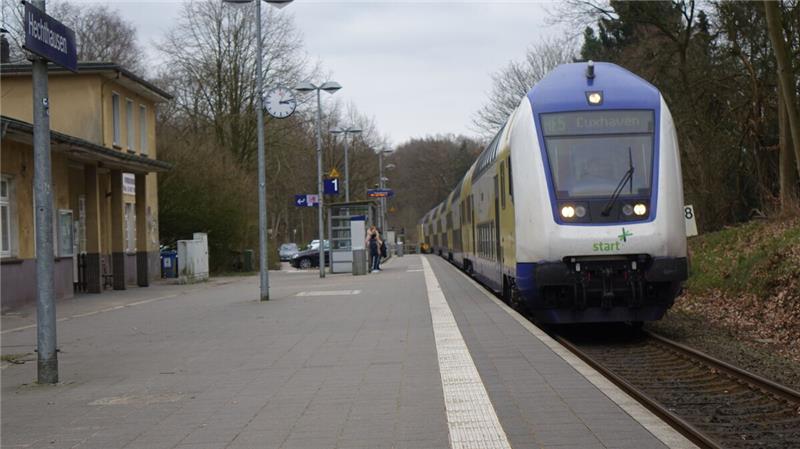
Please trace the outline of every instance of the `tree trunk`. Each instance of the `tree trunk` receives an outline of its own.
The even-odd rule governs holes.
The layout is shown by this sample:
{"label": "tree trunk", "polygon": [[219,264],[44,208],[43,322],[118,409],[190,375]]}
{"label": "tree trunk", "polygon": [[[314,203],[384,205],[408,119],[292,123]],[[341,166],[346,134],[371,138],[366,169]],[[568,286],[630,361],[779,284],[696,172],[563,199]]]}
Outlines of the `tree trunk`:
{"label": "tree trunk", "polygon": [[784,213],[796,211],[798,205],[796,195],[798,180],[798,172],[795,167],[795,163],[796,159],[792,150],[792,140],[789,127],[783,91],[779,85],[778,92],[779,139],[779,181],[781,208]]}
{"label": "tree trunk", "polygon": [[787,116],[797,170],[800,172],[800,114],[798,110],[794,79],[791,62],[786,49],[786,45],[783,35],[783,28],[781,20],[781,12],[776,1],[765,0],[764,2],[768,32],[773,48],[776,59],[778,71],[778,76]]}

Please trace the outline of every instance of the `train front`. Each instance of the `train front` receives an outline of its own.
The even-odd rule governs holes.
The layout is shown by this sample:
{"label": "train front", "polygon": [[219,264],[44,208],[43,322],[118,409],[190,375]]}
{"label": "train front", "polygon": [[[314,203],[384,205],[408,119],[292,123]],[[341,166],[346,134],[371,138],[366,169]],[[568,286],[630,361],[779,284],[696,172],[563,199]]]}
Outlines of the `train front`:
{"label": "train front", "polygon": [[557,323],[627,321],[636,322],[658,320],[672,304],[687,276],[686,244],[682,184],[678,146],[672,118],[659,92],[655,87],[621,67],[606,63],[580,63],[560,66],[528,93],[532,136],[523,129],[511,137],[518,145],[525,138],[526,144],[512,155],[515,170],[527,165],[535,173],[524,180],[529,201],[517,202],[517,288],[539,321]]}

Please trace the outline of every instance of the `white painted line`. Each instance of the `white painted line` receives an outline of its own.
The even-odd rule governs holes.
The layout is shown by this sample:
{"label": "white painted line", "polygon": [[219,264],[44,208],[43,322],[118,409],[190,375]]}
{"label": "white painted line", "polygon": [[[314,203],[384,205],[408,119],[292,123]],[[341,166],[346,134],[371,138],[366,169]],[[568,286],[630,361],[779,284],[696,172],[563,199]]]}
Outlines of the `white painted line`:
{"label": "white painted line", "polygon": [[422,272],[425,270],[423,269],[407,269],[407,272]]}
{"label": "white painted line", "polygon": [[[72,319],[85,317],[117,310],[136,306],[171,298],[178,296],[178,293],[134,302],[126,304],[114,306],[92,311],[59,318],[55,321],[60,322],[67,321]],[[36,327],[36,324],[28,325],[2,331],[0,334],[3,334],[20,331]]]}
{"label": "white painted line", "polygon": [[295,296],[331,296],[344,296],[357,295],[361,293],[361,290],[335,290],[333,291],[303,291],[296,294]]}
{"label": "white painted line", "polygon": [[428,262],[423,258],[426,285],[433,326],[448,423],[450,446],[454,449],[503,449],[511,447],[461,333],[436,277]]}
{"label": "white painted line", "polygon": [[462,272],[457,271],[463,276],[487,297],[501,308],[570,365],[629,415],[663,443],[672,449],[697,449],[697,446],[683,436],[602,375],[556,341],[535,325],[490,293],[471,278]]}

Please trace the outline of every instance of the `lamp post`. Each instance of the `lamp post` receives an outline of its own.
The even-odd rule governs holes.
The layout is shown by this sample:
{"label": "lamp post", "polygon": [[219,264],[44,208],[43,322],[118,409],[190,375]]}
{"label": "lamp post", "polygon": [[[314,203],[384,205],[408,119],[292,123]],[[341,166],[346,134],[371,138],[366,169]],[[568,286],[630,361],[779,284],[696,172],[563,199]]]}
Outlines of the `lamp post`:
{"label": "lamp post", "polygon": [[349,189],[349,172],[348,149],[348,143],[347,134],[357,134],[362,132],[362,129],[354,126],[350,126],[348,127],[343,127],[331,129],[330,132],[334,134],[344,134],[344,161],[345,183],[345,201],[349,203],[350,202]]}
{"label": "lamp post", "polygon": [[[384,172],[383,155],[386,154],[391,154],[391,151],[383,149],[378,151],[379,161],[379,188],[384,190],[386,178],[384,177],[383,170]],[[387,232],[386,225],[386,197],[380,198],[381,210],[381,227],[382,233]]]}
{"label": "lamp post", "polygon": [[317,134],[317,158],[318,210],[319,242],[319,265],[321,278],[325,278],[324,239],[323,210],[324,201],[323,196],[322,165],[321,109],[321,98],[320,91],[325,91],[332,94],[341,89],[341,85],[333,81],[328,81],[319,86],[313,84],[309,82],[302,82],[294,88],[299,92],[311,92],[316,91],[317,101],[317,118],[316,122]]}
{"label": "lamp post", "polygon": [[[267,212],[266,180],[264,146],[263,86],[262,59],[261,1],[271,4],[282,9],[294,0],[256,0],[256,5],[257,58],[256,56],[257,98],[258,105],[257,110],[258,174],[259,209],[259,259],[260,281],[260,301],[269,301],[268,255]],[[255,0],[223,0],[224,3],[240,4],[249,3]]]}

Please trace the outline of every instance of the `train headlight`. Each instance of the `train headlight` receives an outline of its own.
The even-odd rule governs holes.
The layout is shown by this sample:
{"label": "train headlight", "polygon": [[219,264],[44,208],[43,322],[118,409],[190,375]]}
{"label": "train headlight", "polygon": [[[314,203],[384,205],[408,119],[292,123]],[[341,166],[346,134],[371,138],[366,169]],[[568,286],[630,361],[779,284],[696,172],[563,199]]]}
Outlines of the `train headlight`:
{"label": "train headlight", "polygon": [[576,212],[574,207],[572,206],[565,206],[561,209],[561,213],[562,217],[567,218],[572,218],[575,216]]}
{"label": "train headlight", "polygon": [[634,213],[638,216],[644,216],[647,212],[647,208],[644,204],[640,203],[637,203],[633,208]]}
{"label": "train headlight", "polygon": [[622,211],[625,216],[629,216],[633,214],[634,212],[634,208],[633,206],[629,204],[625,204],[622,209]]}
{"label": "train headlight", "polygon": [[587,92],[587,99],[590,105],[598,105],[602,104],[603,99],[602,92]]}
{"label": "train headlight", "polygon": [[576,207],[575,208],[575,216],[579,218],[582,218],[586,216],[586,212],[587,212],[585,207],[580,205]]}

